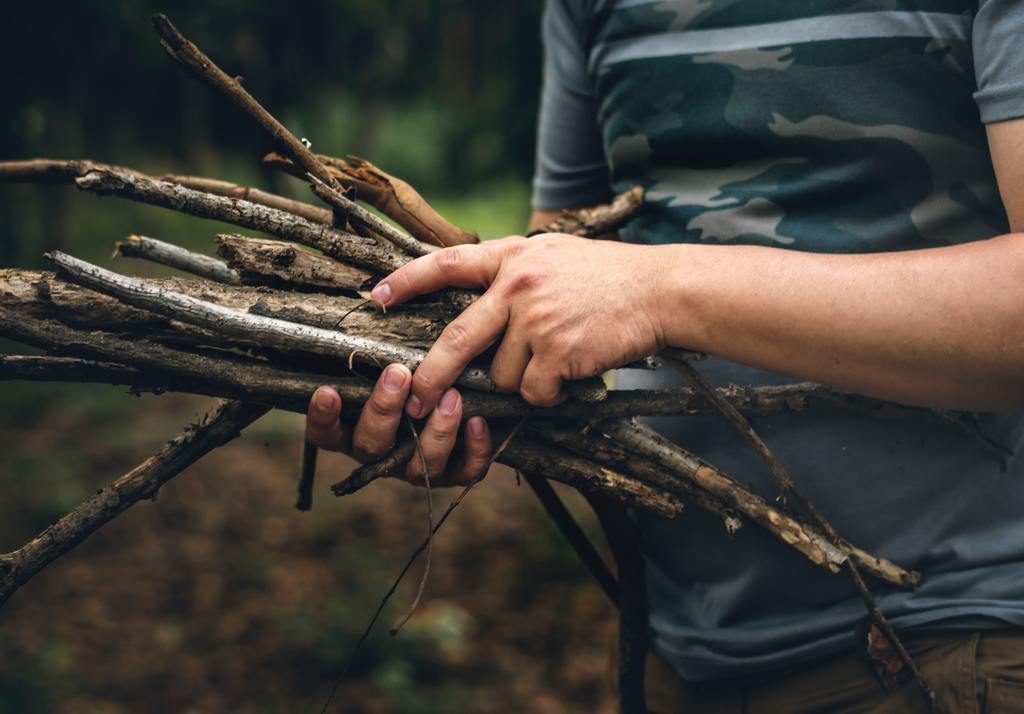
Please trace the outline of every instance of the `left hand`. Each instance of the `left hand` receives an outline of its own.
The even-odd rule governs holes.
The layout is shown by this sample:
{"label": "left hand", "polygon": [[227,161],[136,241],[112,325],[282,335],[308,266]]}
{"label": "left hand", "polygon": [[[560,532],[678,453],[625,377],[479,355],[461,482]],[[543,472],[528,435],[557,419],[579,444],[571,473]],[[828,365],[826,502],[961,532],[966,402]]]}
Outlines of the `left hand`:
{"label": "left hand", "polygon": [[658,303],[664,262],[656,247],[586,239],[560,234],[545,234],[530,238],[512,237],[480,244],[450,247],[412,261],[378,283],[370,297],[386,308],[449,286],[486,289],[486,293],[447,326],[415,373],[406,412],[417,418],[428,414],[473,358],[501,338],[491,369],[491,378],[500,388],[520,393],[527,402],[547,407],[565,399],[561,381],[589,377],[659,351],[664,345],[664,332]]}

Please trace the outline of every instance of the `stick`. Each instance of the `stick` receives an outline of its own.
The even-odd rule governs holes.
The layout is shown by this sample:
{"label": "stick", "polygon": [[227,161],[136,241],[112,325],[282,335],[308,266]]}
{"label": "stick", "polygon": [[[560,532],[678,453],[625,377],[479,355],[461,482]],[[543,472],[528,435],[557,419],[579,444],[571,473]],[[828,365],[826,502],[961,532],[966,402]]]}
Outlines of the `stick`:
{"label": "stick", "polygon": [[109,521],[140,500],[155,497],[163,485],[207,453],[235,438],[243,429],[268,411],[268,407],[238,402],[228,402],[219,407],[165,446],[157,453],[85,501],[19,549],[0,556],[0,606],[20,587],[54,560],[72,549]]}
{"label": "stick", "polygon": [[[479,242],[477,235],[461,229],[449,223],[407,183],[383,171],[366,160],[350,155],[346,160],[317,154],[319,159],[343,186],[354,191],[354,197],[373,206],[404,228],[419,241],[441,247]],[[264,162],[301,179],[306,178],[301,168],[284,156],[272,153],[264,157]]]}
{"label": "stick", "polygon": [[240,283],[239,274],[227,266],[224,262],[208,256],[190,251],[173,244],[143,236],[133,235],[116,244],[115,256],[145,259],[171,267],[218,282],[236,285]]}
{"label": "stick", "polygon": [[[738,410],[724,398],[688,363],[673,361],[672,366],[690,379],[698,388],[720,411],[746,439],[771,470],[780,488],[780,497],[784,498],[787,493],[793,495],[812,519],[837,548],[843,548],[849,546],[825,517],[801,491],[770,449]],[[921,689],[930,710],[934,710],[935,702],[934,694],[903,644],[877,604],[870,590],[861,576],[856,563],[848,560],[847,566],[855,585],[871,616],[889,639],[903,663],[911,673]]]}
{"label": "stick", "polygon": [[366,289],[371,286],[373,280],[371,275],[328,257],[312,253],[291,243],[253,238],[232,234],[217,234],[218,254],[227,261],[228,266],[239,274],[244,282],[252,284],[265,284],[303,287],[354,292]]}
{"label": "stick", "polygon": [[295,508],[301,511],[310,511],[312,504],[317,458],[317,446],[304,439],[301,460],[300,479],[298,485],[298,494]]}
{"label": "stick", "polygon": [[306,174],[313,192],[330,205],[339,206],[344,209],[349,220],[393,244],[411,257],[419,257],[435,251],[436,247],[421,241],[395,228],[351,200],[338,190],[311,174]]}
{"label": "stick", "polygon": [[236,198],[230,198],[198,191],[116,167],[93,168],[73,181],[78,188],[102,196],[115,196],[166,208],[202,218],[217,220],[266,233],[309,246],[358,267],[379,273],[389,273],[408,262],[409,258],[390,245],[374,238],[348,233],[326,225],[310,221],[285,211]]}
{"label": "stick", "polygon": [[158,13],[152,17],[153,27],[161,38],[161,44],[171,58],[191,76],[219,91],[256,121],[259,126],[270,136],[276,147],[291,157],[309,173],[340,190],[340,186],[313,153],[249,94],[237,79],[226,74],[193,43],[183,36],[164,14]]}
{"label": "stick", "polygon": [[649,428],[625,419],[614,419],[601,423],[601,431],[624,446],[654,460],[679,475],[688,479],[739,513],[765,528],[802,553],[814,563],[836,573],[848,560],[854,560],[857,566],[885,581],[907,588],[914,588],[920,580],[920,573],[906,570],[888,560],[875,557],[847,544],[837,545],[830,538],[787,517],[760,497],[745,489],[716,469]]}
{"label": "stick", "polygon": [[165,174],[160,179],[203,192],[240,199],[285,211],[317,223],[331,224],[333,220],[333,211],[300,201],[267,192],[257,188],[241,186],[227,181],[202,177],[185,175]]}
{"label": "stick", "polygon": [[[444,327],[447,311],[442,304],[419,304],[381,312],[374,309],[358,310],[366,301],[345,296],[294,292],[227,285],[171,277],[144,281],[148,284],[245,312],[335,330],[343,321],[344,331],[351,335],[371,337],[425,350],[431,346]],[[165,328],[172,323],[164,317],[128,305],[113,297],[56,277],[53,272],[44,272],[0,269],[0,292],[5,307],[14,308],[27,317],[58,319],[77,327],[110,331],[132,330],[137,334],[153,335],[154,326]],[[207,344],[232,345],[238,338],[203,332]],[[182,330],[200,330],[177,323],[176,327]]]}
{"label": "stick", "polygon": [[622,714],[648,714],[645,698],[644,674],[648,649],[648,604],[644,561],[640,543],[640,532],[624,507],[602,494],[586,494],[587,499],[603,528],[616,565],[620,593],[618,670],[619,710]]}
{"label": "stick", "polygon": [[523,477],[537,497],[545,511],[576,553],[587,569],[598,583],[614,607],[619,608],[619,584],[602,558],[545,477],[529,472],[523,472]]}
{"label": "stick", "polygon": [[[425,352],[273,318],[249,314],[200,300],[117,274],[58,251],[47,255],[55,264],[81,284],[112,295],[127,303],[180,321],[280,348],[302,350],[322,355],[347,359],[353,356],[361,362],[380,367],[393,362],[402,363],[413,371],[426,356]],[[499,391],[484,370],[472,367],[465,370],[456,383],[462,386],[483,391]]]}
{"label": "stick", "polygon": [[565,233],[590,238],[599,238],[615,232],[635,216],[643,206],[644,192],[641,187],[636,186],[616,196],[609,204],[586,208],[562,211],[558,218],[542,227],[531,232],[530,236],[546,233]]}
{"label": "stick", "polygon": [[407,262],[409,257],[376,238],[351,234],[280,209],[245,200],[212,194],[148,176],[132,169],[87,161],[70,161],[38,159],[29,161],[0,162],[0,181],[45,183],[72,182],[79,188],[102,196],[111,195],[174,210],[198,217],[221,221],[260,231],[315,248],[337,258],[380,273],[390,272]]}

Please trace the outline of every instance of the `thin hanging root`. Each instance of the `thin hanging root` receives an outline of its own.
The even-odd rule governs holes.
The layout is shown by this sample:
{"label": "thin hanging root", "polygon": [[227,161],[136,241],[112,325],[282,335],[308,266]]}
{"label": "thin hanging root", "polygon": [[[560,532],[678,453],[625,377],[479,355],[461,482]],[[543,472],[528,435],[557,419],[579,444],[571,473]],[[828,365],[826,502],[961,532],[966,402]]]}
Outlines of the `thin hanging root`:
{"label": "thin hanging root", "polygon": [[427,526],[425,566],[415,596],[406,613],[397,620],[390,629],[390,633],[393,637],[400,631],[416,611],[422,598],[431,568],[434,526],[433,528],[433,512],[432,491],[428,467],[418,432],[412,419],[406,415],[405,420],[414,441],[419,460],[426,495],[427,511]]}
{"label": "thin hanging root", "polygon": [[[321,714],[326,712],[338,688],[353,664],[363,644],[369,636],[385,607],[408,571],[418,558],[421,553],[429,547],[432,541],[426,538],[413,553],[382,599],[377,609],[354,647],[347,664],[337,677],[321,710]],[[513,441],[529,415],[522,417],[503,440],[476,477],[465,486],[455,500],[451,502],[431,531],[431,535],[435,535],[453,512],[473,488],[477,484],[486,476],[490,468]]]}

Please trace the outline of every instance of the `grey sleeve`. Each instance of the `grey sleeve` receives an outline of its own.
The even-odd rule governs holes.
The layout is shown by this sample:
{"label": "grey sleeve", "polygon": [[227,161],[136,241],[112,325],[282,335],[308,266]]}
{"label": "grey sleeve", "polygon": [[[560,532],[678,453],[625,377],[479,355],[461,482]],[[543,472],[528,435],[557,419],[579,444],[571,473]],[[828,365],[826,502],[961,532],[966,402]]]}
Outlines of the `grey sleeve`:
{"label": "grey sleeve", "polygon": [[990,123],[1024,116],[1024,3],[1019,0],[980,0],[979,7],[974,19],[972,34],[973,59],[978,90],[974,95],[983,122]]}
{"label": "grey sleeve", "polygon": [[606,201],[610,195],[609,175],[597,120],[597,107],[587,68],[585,41],[587,15],[586,2],[567,0],[549,0],[543,20],[543,36],[545,54],[532,204],[535,209],[552,210],[590,205]]}

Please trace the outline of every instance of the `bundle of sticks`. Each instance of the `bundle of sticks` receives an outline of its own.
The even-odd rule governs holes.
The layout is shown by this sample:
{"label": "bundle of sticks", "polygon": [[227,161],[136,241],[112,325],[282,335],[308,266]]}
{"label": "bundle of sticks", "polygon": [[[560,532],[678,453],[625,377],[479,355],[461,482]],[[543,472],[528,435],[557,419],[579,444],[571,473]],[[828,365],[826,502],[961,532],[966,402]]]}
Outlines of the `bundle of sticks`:
{"label": "bundle of sticks", "polygon": [[[225,443],[270,409],[304,412],[314,391],[324,383],[335,387],[343,399],[343,419],[354,419],[371,393],[373,374],[394,361],[415,369],[445,325],[478,296],[474,291],[450,289],[385,314],[365,298],[375,281],[409,261],[440,248],[478,241],[475,235],[450,224],[409,185],[361,159],[319,156],[278,121],[160,14],[153,21],[166,52],[189,74],[220,92],[264,128],[276,150],[264,161],[308,182],[320,206],[209,178],[173,175],[154,177],[126,168],[82,160],[0,161],[0,182],[68,183],[86,192],[142,202],[269,235],[273,240],[228,233],[216,236],[218,257],[195,253],[156,239],[135,235],[117,244],[115,254],[170,265],[191,277],[140,279],[121,275],[60,252],[48,253],[54,272],[0,269],[0,336],[41,349],[43,355],[0,355],[0,378],[125,384],[136,392],[183,392],[229,399],[147,461],[109,485],[21,548],[0,556],[0,605],[40,570],[139,499],[153,497],[161,486],[204,454]],[[542,489],[550,478],[612,502],[673,519],[691,505],[715,512],[731,533],[749,522],[771,533],[816,565],[835,573],[846,569],[864,598],[872,623],[888,640],[927,696],[928,688],[872,598],[864,574],[900,588],[914,588],[919,574],[862,550],[841,537],[805,498],[753,429],[746,417],[824,406],[886,416],[923,412],[974,434],[984,448],[998,452],[966,415],[934,412],[882,402],[806,382],[777,387],[715,389],[703,380],[693,363],[701,356],[672,350],[633,367],[678,369],[692,381],[693,387],[655,390],[608,390],[599,378],[572,383],[568,402],[542,410],[494,387],[483,355],[459,377],[465,417],[486,416],[502,445],[496,457]],[[639,422],[636,417],[722,413],[744,434],[778,479],[780,498],[762,496]],[[546,230],[593,237],[610,235],[643,207],[643,191],[635,187],[606,206],[565,213]],[[364,465],[331,487],[337,496],[352,494],[416,455],[415,430],[411,427],[386,458]],[[298,505],[309,508],[315,451],[308,446]]]}

